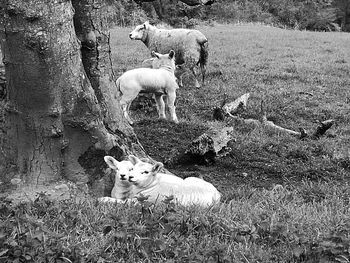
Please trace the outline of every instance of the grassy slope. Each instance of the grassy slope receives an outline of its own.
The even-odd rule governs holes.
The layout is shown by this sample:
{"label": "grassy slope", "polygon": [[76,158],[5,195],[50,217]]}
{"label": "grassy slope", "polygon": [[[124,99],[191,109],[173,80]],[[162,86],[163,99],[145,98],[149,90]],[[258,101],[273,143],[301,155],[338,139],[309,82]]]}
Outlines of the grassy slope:
{"label": "grassy slope", "polygon": [[[55,204],[42,195],[31,205],[11,207],[4,202],[0,203],[0,240],[4,245],[0,249],[0,262],[82,262],[314,262],[348,262],[350,242],[350,193],[347,175],[349,171],[349,100],[349,71],[350,55],[348,51],[349,35],[341,33],[319,33],[290,31],[253,25],[233,26],[200,27],[210,40],[210,50],[209,75],[205,87],[196,90],[188,85],[179,91],[177,108],[181,123],[177,125],[163,121],[157,122],[155,108],[147,106],[132,112],[135,119],[139,120],[134,127],[141,141],[151,156],[160,161],[165,161],[168,155],[179,151],[211,125],[219,125],[211,120],[212,107],[219,105],[225,91],[232,99],[246,92],[253,92],[245,116],[258,117],[260,101],[263,97],[268,104],[268,117],[280,125],[295,129],[300,126],[308,129],[316,126],[312,121],[333,118],[337,121],[332,131],[337,137],[325,137],[318,141],[300,140],[251,127],[235,125],[236,140],[232,145],[232,152],[213,166],[172,166],[171,171],[181,176],[196,175],[200,174],[220,188],[224,195],[224,203],[209,209],[183,208],[165,204],[150,205],[146,203],[134,207],[101,205],[91,199],[82,203],[69,201]],[[128,40],[127,35],[130,29],[117,29],[112,32],[113,58],[117,74],[138,65],[149,53],[142,43]],[[228,120],[225,125],[233,125]],[[313,95],[299,93],[303,91]]]}

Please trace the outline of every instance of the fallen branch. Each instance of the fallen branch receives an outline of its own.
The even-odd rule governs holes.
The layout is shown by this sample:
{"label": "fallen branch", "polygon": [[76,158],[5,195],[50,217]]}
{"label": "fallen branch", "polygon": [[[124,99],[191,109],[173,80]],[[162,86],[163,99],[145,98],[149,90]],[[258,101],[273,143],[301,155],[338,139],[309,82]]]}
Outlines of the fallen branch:
{"label": "fallen branch", "polygon": [[238,98],[234,101],[233,102],[224,104],[221,108],[222,108],[223,113],[228,115],[231,116],[238,113],[238,112],[243,111],[246,109],[248,98],[249,100],[250,94],[251,93],[246,93]]}
{"label": "fallen branch", "polygon": [[199,137],[192,141],[185,152],[185,155],[191,159],[191,162],[198,163],[210,164],[215,162],[215,158],[219,155],[224,155],[227,144],[234,139],[232,134],[235,128],[231,127],[222,127],[224,128],[214,129],[215,128],[210,129],[205,133],[199,136]]}
{"label": "fallen branch", "polygon": [[[220,108],[222,116],[228,116],[232,119],[242,122],[246,124],[252,124],[256,126],[261,126],[272,129],[278,132],[289,134],[293,136],[299,137],[301,139],[308,137],[313,139],[317,139],[325,134],[326,131],[331,128],[334,123],[334,120],[327,120],[319,123],[319,125],[314,132],[309,135],[303,128],[299,128],[299,131],[292,130],[276,125],[274,122],[267,120],[267,116],[265,108],[264,101],[261,102],[261,116],[260,120],[254,119],[245,119],[238,116],[232,115],[242,110],[246,110],[247,102],[251,94],[247,93],[238,98],[234,101],[230,103],[223,103],[224,105]],[[214,116],[220,116],[220,112],[217,107],[214,111]]]}
{"label": "fallen branch", "polygon": [[[257,127],[261,127],[274,130],[275,132],[284,133],[297,137],[301,139],[308,137],[313,139],[317,139],[325,134],[326,131],[334,124],[334,120],[327,120],[319,123],[319,125],[314,132],[309,135],[303,128],[299,128],[299,132],[279,126],[273,122],[268,120],[265,108],[265,104],[262,100],[261,105],[261,115],[260,119],[246,119],[236,115],[239,112],[246,109],[247,104],[250,94],[246,93],[230,103],[224,102],[222,106],[214,109],[214,118],[219,119],[223,120],[225,116],[229,116],[233,120],[249,125],[253,125]],[[210,164],[215,162],[215,158],[227,154],[228,150],[228,143],[236,139],[233,136],[234,127],[224,127],[222,125],[218,127],[212,128],[191,142],[184,154],[176,161],[185,162]]]}

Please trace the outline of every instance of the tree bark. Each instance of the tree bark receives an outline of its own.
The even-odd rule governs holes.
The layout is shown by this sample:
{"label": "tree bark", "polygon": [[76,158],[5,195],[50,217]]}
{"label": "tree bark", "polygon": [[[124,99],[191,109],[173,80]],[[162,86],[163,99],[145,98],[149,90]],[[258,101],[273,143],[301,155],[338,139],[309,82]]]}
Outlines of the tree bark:
{"label": "tree bark", "polygon": [[[108,21],[102,19],[104,10],[107,6],[104,1],[74,1],[77,15],[75,19],[76,30],[83,44],[83,60],[80,51],[81,45],[76,35],[73,20],[74,10],[70,1],[30,0],[5,0],[0,3],[0,34],[2,41],[1,45],[5,64],[8,98],[5,117],[7,130],[7,145],[3,147],[9,160],[16,169],[16,175],[26,184],[44,184],[64,179],[80,183],[88,183],[100,178],[103,174],[104,165],[103,156],[107,154],[113,155],[117,158],[132,152],[142,156],[144,152],[133,131],[122,116],[120,107],[114,95],[114,86],[109,44]],[[7,176],[0,173],[0,180]]]}

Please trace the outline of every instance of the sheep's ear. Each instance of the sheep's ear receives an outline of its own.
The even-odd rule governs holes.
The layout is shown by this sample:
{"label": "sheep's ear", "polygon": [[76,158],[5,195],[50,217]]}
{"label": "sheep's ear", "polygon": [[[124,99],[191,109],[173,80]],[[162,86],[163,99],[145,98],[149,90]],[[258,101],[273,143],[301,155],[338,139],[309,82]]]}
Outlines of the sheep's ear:
{"label": "sheep's ear", "polygon": [[106,163],[111,169],[118,170],[118,163],[119,163],[116,159],[111,156],[104,156],[104,160]]}
{"label": "sheep's ear", "polygon": [[149,21],[146,21],[143,25],[144,29],[146,29],[149,24]]}
{"label": "sheep's ear", "polygon": [[136,163],[140,162],[140,159],[133,155],[129,155],[128,157],[129,161],[131,161],[133,165],[138,164]]}
{"label": "sheep's ear", "polygon": [[156,162],[154,166],[152,167],[152,171],[153,173],[157,173],[163,168],[163,164],[160,162]]}
{"label": "sheep's ear", "polygon": [[159,54],[154,51],[152,51],[151,54],[152,56],[158,58],[159,60]]}
{"label": "sheep's ear", "polygon": [[169,54],[169,58],[172,59],[174,57],[175,53],[172,49]]}

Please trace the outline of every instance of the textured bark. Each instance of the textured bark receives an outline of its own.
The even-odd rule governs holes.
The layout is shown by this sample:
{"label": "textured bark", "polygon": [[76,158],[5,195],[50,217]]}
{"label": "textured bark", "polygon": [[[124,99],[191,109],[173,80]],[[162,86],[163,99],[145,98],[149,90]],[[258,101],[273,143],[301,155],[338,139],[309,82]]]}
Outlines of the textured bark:
{"label": "textured bark", "polygon": [[[123,118],[113,93],[113,74],[110,59],[109,37],[107,21],[101,19],[105,1],[79,1],[84,3],[75,7],[79,17],[75,21],[75,25],[82,24],[77,30],[85,48],[87,41],[92,44],[90,52],[84,52],[82,62],[80,49],[81,45],[76,35],[73,20],[74,10],[70,1],[30,0],[5,0],[0,3],[0,30],[8,91],[8,100],[6,110],[7,142],[13,143],[4,147],[16,170],[16,175],[26,184],[43,184],[62,179],[66,179],[80,183],[91,182],[103,176],[104,162],[102,156],[108,153],[119,159],[124,155],[132,152],[140,155],[144,154],[132,129]],[[5,175],[0,173],[0,179],[4,179]]]}
{"label": "textured bark", "polygon": [[103,110],[105,120],[108,124],[108,127],[114,131],[118,129],[125,131],[129,135],[133,134],[131,127],[120,117],[122,113],[117,100],[115,98],[116,94],[115,75],[112,68],[111,56],[109,25],[109,20],[106,14],[115,1],[109,0],[73,0],[72,3],[75,10],[74,22],[76,33],[81,43],[81,49],[84,68],[94,90],[97,98]]}

